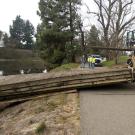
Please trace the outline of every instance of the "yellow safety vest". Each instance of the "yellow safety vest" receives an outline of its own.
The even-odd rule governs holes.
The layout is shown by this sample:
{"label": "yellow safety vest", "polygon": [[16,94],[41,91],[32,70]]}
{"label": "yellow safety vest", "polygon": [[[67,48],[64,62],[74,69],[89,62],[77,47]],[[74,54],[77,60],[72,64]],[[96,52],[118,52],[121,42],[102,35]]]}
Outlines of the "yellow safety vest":
{"label": "yellow safety vest", "polygon": [[88,57],[87,61],[90,62],[90,58]]}
{"label": "yellow safety vest", "polygon": [[88,60],[88,62],[92,62],[92,57],[89,57]]}
{"label": "yellow safety vest", "polygon": [[95,63],[96,59],[94,58],[92,58],[92,63]]}

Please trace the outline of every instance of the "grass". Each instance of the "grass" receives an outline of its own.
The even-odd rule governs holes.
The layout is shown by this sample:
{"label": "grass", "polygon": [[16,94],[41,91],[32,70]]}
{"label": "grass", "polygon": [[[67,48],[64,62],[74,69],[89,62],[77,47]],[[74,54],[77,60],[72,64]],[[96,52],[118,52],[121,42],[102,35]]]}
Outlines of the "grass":
{"label": "grass", "polygon": [[128,56],[120,56],[119,61],[120,65],[122,62],[122,64],[127,62]]}
{"label": "grass", "polygon": [[79,64],[75,63],[70,63],[68,64],[64,64],[52,70],[52,71],[56,72],[60,71],[64,71],[67,70],[65,71],[69,70],[79,67]]}
{"label": "grass", "polygon": [[51,102],[47,104],[49,111],[54,111],[58,105],[56,104],[58,103],[52,102]]}
{"label": "grass", "polygon": [[44,122],[40,123],[36,129],[35,133],[36,131],[36,134],[40,135],[44,133],[45,129],[47,128]]}
{"label": "grass", "polygon": [[38,114],[44,112],[45,111],[41,106],[37,108],[36,107],[35,113]]}
{"label": "grass", "polygon": [[[111,61],[107,61],[103,62],[103,66],[111,67],[115,65],[116,65],[115,62],[115,60],[109,60]],[[118,64],[125,64],[128,58],[128,56],[120,56],[118,59]]]}

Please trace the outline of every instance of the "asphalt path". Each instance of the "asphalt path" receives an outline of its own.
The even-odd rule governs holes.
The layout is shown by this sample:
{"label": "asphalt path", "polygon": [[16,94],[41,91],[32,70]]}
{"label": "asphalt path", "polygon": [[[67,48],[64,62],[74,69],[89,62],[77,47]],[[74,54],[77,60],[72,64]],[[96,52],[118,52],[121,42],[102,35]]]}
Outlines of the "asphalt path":
{"label": "asphalt path", "polygon": [[81,135],[135,135],[135,84],[130,84],[125,84],[114,85],[103,87],[93,88],[86,90],[80,90],[80,104],[81,124]]}
{"label": "asphalt path", "polygon": [[86,64],[81,63],[80,66],[80,68],[89,68],[89,63],[84,63]]}
{"label": "asphalt path", "polygon": [[[82,63],[80,64],[80,68],[85,68],[85,69],[89,68],[89,63],[88,62],[84,64]],[[102,67],[102,63],[101,65],[95,65],[95,68],[100,67]]]}

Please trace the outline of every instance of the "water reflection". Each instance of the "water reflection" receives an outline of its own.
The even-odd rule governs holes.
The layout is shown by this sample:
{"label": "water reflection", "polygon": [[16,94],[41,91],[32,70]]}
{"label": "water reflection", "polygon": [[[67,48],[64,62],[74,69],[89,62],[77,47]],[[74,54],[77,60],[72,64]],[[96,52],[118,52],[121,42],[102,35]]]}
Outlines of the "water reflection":
{"label": "water reflection", "polygon": [[3,72],[4,71],[0,70],[0,76],[3,76]]}
{"label": "water reflection", "polygon": [[25,60],[26,61],[19,60],[15,60],[13,61],[0,61],[0,76],[4,75],[5,76],[9,75],[24,74],[39,73],[43,73],[44,69],[45,71],[45,66],[43,62],[39,61]]}
{"label": "water reflection", "polygon": [[14,75],[21,74],[26,74],[39,73],[47,73],[47,70],[45,69],[21,69],[19,70],[7,70],[9,71],[4,70],[0,70],[0,76]]}

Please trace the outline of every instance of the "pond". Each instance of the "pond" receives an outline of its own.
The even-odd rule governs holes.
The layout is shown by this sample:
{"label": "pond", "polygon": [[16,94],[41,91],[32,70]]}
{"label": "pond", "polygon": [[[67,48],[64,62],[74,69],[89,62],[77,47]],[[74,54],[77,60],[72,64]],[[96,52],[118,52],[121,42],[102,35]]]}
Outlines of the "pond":
{"label": "pond", "polygon": [[23,74],[38,73],[42,73],[45,69],[45,67],[43,63],[36,61],[31,61],[27,62],[21,61],[15,60],[17,61],[0,61],[0,76],[5,75],[10,75]]}

